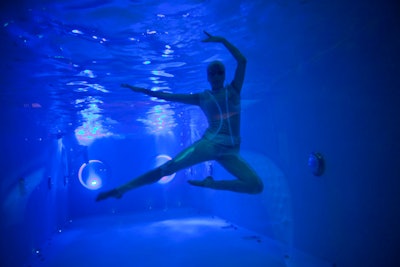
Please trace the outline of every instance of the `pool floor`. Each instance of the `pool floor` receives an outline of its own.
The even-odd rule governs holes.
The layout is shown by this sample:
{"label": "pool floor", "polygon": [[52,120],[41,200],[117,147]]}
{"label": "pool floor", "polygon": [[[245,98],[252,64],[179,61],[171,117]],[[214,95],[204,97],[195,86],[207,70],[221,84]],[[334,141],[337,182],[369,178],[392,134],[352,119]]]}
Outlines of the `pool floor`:
{"label": "pool floor", "polygon": [[264,236],[240,227],[215,216],[200,214],[190,210],[167,211],[169,212],[154,211],[143,214],[123,215],[114,215],[99,217],[93,217],[72,221],[65,229],[61,229],[40,248],[33,252],[33,257],[26,266],[35,267],[61,267],[72,266],[76,267],[103,266],[138,266],[142,267],[165,266],[205,266],[209,267],[220,266],[242,267],[246,266],[259,267],[263,266],[274,267],[293,266],[302,267],[319,267],[332,266],[331,264],[292,250],[288,253],[288,248]]}

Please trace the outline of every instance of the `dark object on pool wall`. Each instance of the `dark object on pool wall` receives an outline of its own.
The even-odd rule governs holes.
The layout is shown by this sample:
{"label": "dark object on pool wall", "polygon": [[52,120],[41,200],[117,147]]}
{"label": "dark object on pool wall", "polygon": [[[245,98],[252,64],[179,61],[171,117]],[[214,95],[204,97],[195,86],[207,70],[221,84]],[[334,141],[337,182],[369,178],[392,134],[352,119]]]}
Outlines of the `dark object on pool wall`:
{"label": "dark object on pool wall", "polygon": [[18,182],[19,187],[19,191],[21,196],[22,196],[26,195],[27,191],[26,186],[25,178],[21,177],[19,179],[19,184]]}
{"label": "dark object on pool wall", "polygon": [[325,170],[325,162],[324,158],[321,153],[317,152],[313,152],[309,155],[308,164],[308,165],[312,172],[314,176],[322,176]]}
{"label": "dark object on pool wall", "polygon": [[64,175],[63,183],[65,187],[66,185],[67,187],[67,185],[69,182],[69,176],[68,175]]}
{"label": "dark object on pool wall", "polygon": [[49,190],[53,189],[52,188],[52,184],[53,185],[51,176],[48,176],[47,185]]}

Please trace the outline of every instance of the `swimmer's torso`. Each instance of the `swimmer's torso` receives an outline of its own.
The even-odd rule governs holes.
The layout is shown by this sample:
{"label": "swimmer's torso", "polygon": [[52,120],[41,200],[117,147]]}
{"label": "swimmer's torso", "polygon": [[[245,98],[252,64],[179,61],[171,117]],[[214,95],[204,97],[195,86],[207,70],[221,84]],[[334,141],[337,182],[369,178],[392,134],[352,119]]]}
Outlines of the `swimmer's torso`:
{"label": "swimmer's torso", "polygon": [[200,106],[206,116],[209,125],[206,131],[206,136],[215,135],[224,135],[239,139],[240,135],[240,96],[232,86],[231,84],[218,91],[213,91],[207,90],[200,94]]}

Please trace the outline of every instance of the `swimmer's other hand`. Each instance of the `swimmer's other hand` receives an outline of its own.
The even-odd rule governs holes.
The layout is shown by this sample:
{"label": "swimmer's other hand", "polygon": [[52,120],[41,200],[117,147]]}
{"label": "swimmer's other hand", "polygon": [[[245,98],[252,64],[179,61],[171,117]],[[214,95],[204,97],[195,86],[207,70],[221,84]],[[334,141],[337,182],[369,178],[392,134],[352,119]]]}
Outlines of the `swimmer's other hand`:
{"label": "swimmer's other hand", "polygon": [[133,86],[125,83],[123,83],[119,86],[126,88],[127,88],[135,92],[144,93],[148,90],[145,89],[140,87]]}

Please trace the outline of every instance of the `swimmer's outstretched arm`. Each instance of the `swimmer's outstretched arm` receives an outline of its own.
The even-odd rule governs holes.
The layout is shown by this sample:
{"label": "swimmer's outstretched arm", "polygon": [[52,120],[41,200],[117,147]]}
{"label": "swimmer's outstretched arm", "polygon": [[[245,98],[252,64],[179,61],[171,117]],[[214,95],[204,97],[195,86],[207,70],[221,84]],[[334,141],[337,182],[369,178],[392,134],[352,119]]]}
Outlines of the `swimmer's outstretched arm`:
{"label": "swimmer's outstretched arm", "polygon": [[158,91],[154,91],[147,89],[130,85],[128,84],[121,84],[121,87],[124,87],[132,90],[132,91],[141,93],[164,100],[178,102],[186,104],[199,105],[200,103],[200,95],[198,94],[177,94],[169,93]]}
{"label": "swimmer's outstretched arm", "polygon": [[246,65],[247,61],[246,57],[239,51],[239,49],[232,44],[226,39],[223,37],[218,36],[214,36],[205,31],[204,32],[207,36],[207,38],[201,41],[204,42],[211,42],[222,43],[228,50],[235,59],[237,62],[237,66],[235,72],[234,78],[232,82],[232,84],[236,90],[240,93],[244,81]]}

